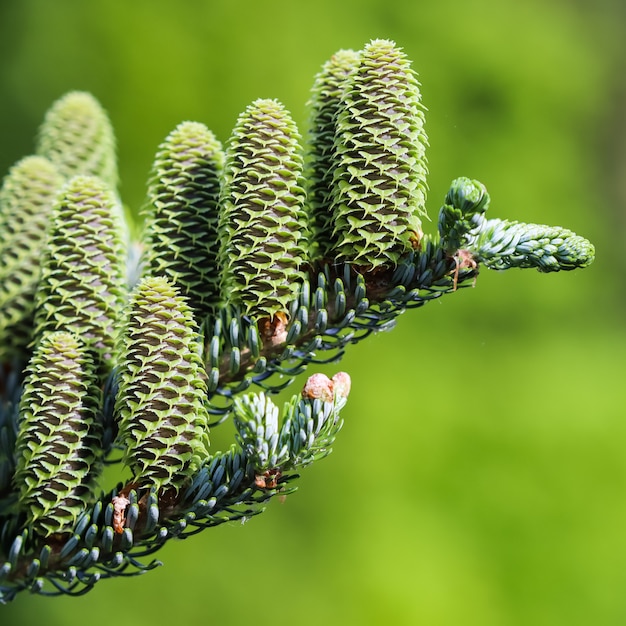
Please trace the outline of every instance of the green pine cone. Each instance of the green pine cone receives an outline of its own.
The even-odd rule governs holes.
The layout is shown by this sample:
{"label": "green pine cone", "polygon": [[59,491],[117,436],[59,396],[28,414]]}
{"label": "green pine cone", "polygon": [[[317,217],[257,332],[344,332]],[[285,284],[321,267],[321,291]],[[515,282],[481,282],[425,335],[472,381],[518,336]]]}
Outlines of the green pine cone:
{"label": "green pine cone", "polygon": [[177,290],[165,277],[147,277],[140,282],[131,296],[129,319],[122,340],[123,344],[119,374],[119,390],[116,400],[116,412],[119,416],[120,438],[126,448],[125,463],[131,470],[135,483],[143,487],[172,488],[177,491],[183,486],[208,455],[208,414],[205,404],[207,393],[203,372],[197,327],[191,310]]}
{"label": "green pine cone", "polygon": [[112,189],[116,188],[118,181],[114,133],[107,115],[97,100],[89,93],[76,91],[67,94],[56,101],[48,111],[40,128],[36,150],[36,153],[49,159],[67,180],[76,175],[87,175],[98,176]]}
{"label": "green pine cone", "polygon": [[490,269],[503,270],[511,268],[535,268],[541,272],[567,271],[586,267],[593,262],[595,255],[594,246],[586,239],[562,227],[531,224],[493,219],[486,221],[476,241],[471,249],[474,259]]}
{"label": "green pine cone", "polygon": [[120,241],[120,228],[115,200],[103,182],[95,177],[78,176],[71,179],[62,190],[52,211],[50,231],[42,265],[41,278],[36,294],[35,337],[40,337],[47,331],[63,330],[75,333],[91,348],[98,352],[98,369],[105,372],[110,368],[114,352],[117,321],[124,303],[125,289],[125,254]]}
{"label": "green pine cone", "polygon": [[143,261],[145,273],[165,276],[171,279],[188,299],[190,305],[201,318],[208,315],[219,302],[219,277],[217,257],[219,251],[218,228],[218,204],[224,157],[221,144],[204,124],[193,122],[182,122],[162,143],[157,153],[148,192],[149,202],[146,212],[146,250]]}
{"label": "green pine cone", "polygon": [[361,51],[360,61],[346,88],[337,120],[335,151],[336,162],[333,183],[334,256],[338,260],[369,268],[395,265],[401,256],[417,244],[422,235],[420,217],[425,216],[426,175],[427,171],[425,153],[427,140],[424,129],[424,110],[420,100],[419,83],[404,53],[390,40],[374,40]]}
{"label": "green pine cone", "polygon": [[20,403],[19,427],[16,445],[17,464],[14,482],[18,497],[18,507],[26,514],[26,524],[40,534],[47,535],[68,531],[91,498],[101,459],[101,426],[97,417],[101,394],[96,383],[92,362],[80,340],[70,333],[57,332],[44,335],[36,349],[27,368],[23,394]]}
{"label": "green pine cone", "polygon": [[223,201],[220,229],[222,244],[220,262],[223,272],[222,292],[229,295],[231,303],[242,305],[246,312],[261,317],[272,317],[275,313],[284,312],[297,293],[299,284],[304,278],[302,267],[307,260],[307,224],[304,206],[305,194],[303,189],[302,166],[298,131],[287,110],[278,101],[260,99],[251,104],[238,119],[227,152]]}
{"label": "green pine cone", "polygon": [[34,308],[34,296],[39,275],[41,253],[44,243],[52,205],[63,181],[53,165],[47,159],[37,156],[28,156],[13,166],[4,180],[0,196],[0,362],[15,357],[24,357],[31,340]]}
{"label": "green pine cone", "polygon": [[331,196],[335,162],[334,149],[337,115],[340,108],[341,98],[351,72],[358,65],[359,53],[352,50],[341,50],[336,53],[323,66],[321,72],[317,75],[312,89],[310,129],[307,144],[307,199],[309,207],[314,250],[311,255],[317,258],[326,258],[333,246],[332,230]]}

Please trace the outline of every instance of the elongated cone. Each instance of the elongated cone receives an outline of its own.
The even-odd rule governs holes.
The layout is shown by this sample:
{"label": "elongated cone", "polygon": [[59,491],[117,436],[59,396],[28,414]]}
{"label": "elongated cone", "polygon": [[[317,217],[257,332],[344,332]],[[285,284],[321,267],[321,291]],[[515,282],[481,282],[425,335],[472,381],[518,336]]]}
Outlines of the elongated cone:
{"label": "elongated cone", "polygon": [[210,130],[198,122],[183,122],[175,128],[161,145],[157,153],[148,192],[149,202],[145,212],[146,251],[143,259],[144,273],[169,277],[188,299],[190,306],[202,318],[212,312],[219,301],[219,273],[217,257],[219,251],[218,228],[218,204],[224,157],[221,145]]}
{"label": "elongated cone", "polygon": [[229,295],[231,303],[242,305],[245,311],[254,315],[271,317],[278,312],[285,312],[290,301],[294,298],[303,279],[303,266],[307,259],[307,223],[304,207],[305,194],[303,189],[302,168],[298,131],[287,110],[276,100],[257,100],[240,116],[228,147],[225,175],[225,187],[220,225],[222,244],[220,264],[224,271],[222,292]]}
{"label": "elongated cone", "polygon": [[344,92],[337,122],[333,192],[334,255],[336,259],[370,269],[395,265],[403,254],[416,245],[421,237],[420,217],[425,216],[426,168],[425,149],[427,141],[424,129],[424,110],[420,100],[419,84],[406,56],[392,41],[375,39],[361,51],[359,64],[352,74]]}
{"label": "elongated cone", "polygon": [[140,282],[131,296],[129,318],[122,340],[119,390],[115,407],[120,421],[120,437],[126,448],[125,463],[131,470],[135,481],[142,485],[179,490],[208,455],[208,414],[205,404],[207,394],[198,342],[197,326],[190,308],[174,286],[164,277],[147,277]]}
{"label": "elongated cone", "polygon": [[101,426],[97,419],[100,394],[91,360],[79,339],[70,333],[54,332],[45,335],[37,347],[27,369],[24,390],[20,403],[19,427],[16,446],[17,466],[14,479],[20,509],[26,513],[27,523],[38,533],[46,535],[68,531],[89,502],[93,492],[94,481],[101,459]]}
{"label": "elongated cone", "polygon": [[13,166],[4,180],[0,195],[0,361],[26,357],[28,346],[31,342],[34,310],[34,297],[40,270],[40,262],[52,206],[63,180],[49,160],[38,156],[28,156]]}
{"label": "elongated cone", "polygon": [[321,72],[317,75],[312,89],[311,112],[306,168],[307,172],[307,201],[310,211],[311,228],[313,237],[312,246],[312,257],[317,258],[326,258],[333,247],[331,201],[335,162],[334,155],[337,118],[343,93],[351,73],[358,64],[359,54],[352,50],[341,50],[336,53],[323,66]]}
{"label": "elongated cone", "polygon": [[98,101],[89,93],[78,91],[68,93],[56,101],[48,111],[40,128],[36,149],[37,154],[46,157],[55,165],[62,176],[67,179],[77,175],[87,175],[100,177],[112,190],[116,188],[118,181],[114,133],[108,117]]}
{"label": "elongated cone", "polygon": [[98,352],[98,370],[104,373],[112,366],[117,324],[125,298],[125,253],[120,242],[121,236],[115,200],[109,190],[99,178],[78,176],[71,179],[61,192],[52,212],[51,225],[38,288],[36,294],[35,337],[39,338],[46,332],[61,330],[75,333],[91,348]]}

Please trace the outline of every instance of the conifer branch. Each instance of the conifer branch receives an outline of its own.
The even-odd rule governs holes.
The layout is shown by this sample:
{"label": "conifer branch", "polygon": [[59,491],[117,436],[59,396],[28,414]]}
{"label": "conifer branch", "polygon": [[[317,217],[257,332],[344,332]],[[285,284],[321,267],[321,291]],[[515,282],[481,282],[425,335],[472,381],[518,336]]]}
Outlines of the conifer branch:
{"label": "conifer branch", "polygon": [[[306,153],[302,154],[299,131],[285,107],[275,100],[256,100],[240,115],[223,155],[220,143],[202,123],[183,122],[159,145],[147,190],[142,256],[136,285],[123,242],[128,232],[114,188],[117,182],[113,133],[102,108],[90,94],[72,93],[54,103],[41,126],[36,156],[26,157],[8,172],[0,195],[0,603],[12,600],[18,592],[81,595],[103,578],[146,572],[160,563],[148,558],[172,538],[183,538],[230,520],[244,520],[261,512],[272,497],[292,492],[298,471],[328,454],[342,425],[341,413],[351,387],[348,374],[315,375],[279,410],[270,397],[313,365],[341,359],[346,347],[393,325],[400,313],[475,283],[480,269],[535,268],[543,272],[583,268],[593,261],[593,245],[567,229],[485,217],[491,200],[483,184],[463,177],[454,180],[439,212],[436,233],[424,233],[427,143],[418,80],[403,52],[391,41],[375,39],[358,52],[339,51],[315,78]],[[236,432],[234,443],[222,453],[210,450],[209,428],[232,416]],[[116,487],[99,484],[104,464],[121,461],[128,477]]]}

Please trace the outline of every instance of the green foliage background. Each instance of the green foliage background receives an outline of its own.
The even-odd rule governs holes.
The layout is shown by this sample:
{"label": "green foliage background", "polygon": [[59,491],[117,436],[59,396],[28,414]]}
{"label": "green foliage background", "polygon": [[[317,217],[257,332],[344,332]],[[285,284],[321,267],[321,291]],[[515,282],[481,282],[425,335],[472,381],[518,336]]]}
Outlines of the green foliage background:
{"label": "green foliage background", "polygon": [[17,0],[0,3],[0,171],[33,149],[33,134],[50,102],[71,89],[91,90],[109,112],[118,136],[123,199],[135,212],[144,201],[146,178],[157,146],[182,119],[202,121],[225,141],[239,113],[256,97],[278,97],[304,129],[309,88],[321,64],[338,48],[361,48],[370,38],[390,37],[403,46],[421,76],[430,142],[430,211],[433,218],[452,178],[463,174],[484,181],[492,197],[490,215],[567,226],[594,241],[598,261],[587,270],[557,275],[482,272],[476,286],[404,316],[393,333],[379,335],[352,349],[340,367],[353,375],[353,390],[334,454],[302,476],[299,491],[244,526],[228,524],[184,542],[172,542],[158,555],[166,565],[143,577],[102,582],[83,599],[23,597],[0,611],[3,625],[40,622],[51,625],[131,623],[136,625],[165,623],[426,625],[620,625],[626,623],[626,423],[624,384],[625,309],[626,161],[626,5],[620,0],[423,0],[318,0],[304,3],[293,0],[93,0]]}

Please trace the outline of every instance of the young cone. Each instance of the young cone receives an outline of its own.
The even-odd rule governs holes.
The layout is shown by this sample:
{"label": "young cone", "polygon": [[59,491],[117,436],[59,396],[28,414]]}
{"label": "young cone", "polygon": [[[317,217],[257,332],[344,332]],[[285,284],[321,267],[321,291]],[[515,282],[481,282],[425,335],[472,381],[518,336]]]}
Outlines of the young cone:
{"label": "young cone", "polygon": [[84,509],[92,494],[93,475],[101,456],[101,426],[97,419],[100,396],[91,362],[81,342],[74,335],[63,332],[55,332],[44,335],[33,356],[27,369],[24,391],[20,403],[20,416],[16,447],[17,466],[14,482],[18,495],[19,508],[26,514],[27,522],[38,533],[46,535],[67,531]]}
{"label": "young cone", "polygon": [[117,323],[123,304],[125,289],[125,253],[120,242],[120,227],[114,198],[102,181],[95,177],[77,176],[70,180],[61,192],[52,212],[51,223],[39,285],[36,294],[35,337],[39,338],[47,331],[64,330],[75,333],[91,348],[98,352],[98,370],[105,374],[112,364]]}
{"label": "young cone", "polygon": [[61,175],[67,179],[80,174],[100,177],[112,190],[116,188],[118,180],[114,133],[107,115],[97,100],[90,93],[75,91],[67,94],[56,101],[48,111],[40,128],[36,149],[37,154],[48,158],[57,168]]}
{"label": "young cone", "polygon": [[182,122],[162,143],[157,153],[148,192],[149,202],[146,212],[145,228],[146,250],[143,261],[145,274],[161,275],[170,278],[188,299],[190,305],[201,318],[213,311],[219,300],[219,277],[217,258],[219,249],[218,234],[218,204],[224,157],[220,143],[204,125],[196,122]]}
{"label": "young cone", "polygon": [[190,308],[174,286],[164,277],[147,277],[140,282],[131,297],[129,318],[122,342],[119,387],[115,411],[119,415],[120,437],[126,449],[125,463],[131,470],[134,482],[143,487],[169,488],[178,491],[191,477],[200,464],[208,455],[208,414],[205,406],[206,388],[197,336],[197,327]]}
{"label": "young cone", "polygon": [[307,187],[307,199],[310,210],[311,227],[313,234],[313,258],[324,258],[328,256],[333,245],[332,229],[331,197],[335,163],[334,151],[337,115],[340,109],[341,98],[351,73],[358,64],[359,53],[352,50],[341,50],[336,53],[323,66],[321,72],[317,75],[312,89],[310,129],[308,138]]}
{"label": "young cone", "polygon": [[424,111],[420,101],[419,83],[404,53],[390,40],[374,40],[360,53],[360,60],[344,92],[338,117],[335,144],[335,164],[332,199],[334,252],[335,259],[369,269],[396,265],[401,256],[417,245],[421,236],[420,217],[425,216],[426,168],[425,149],[427,141],[424,129]]}
{"label": "young cone", "polygon": [[275,100],[256,100],[239,118],[227,150],[223,204],[220,225],[222,244],[220,264],[224,272],[222,292],[229,295],[231,303],[242,305],[246,312],[261,317],[272,317],[277,313],[286,311],[289,303],[293,300],[304,277],[302,269],[307,259],[307,226],[304,204],[302,169],[298,131],[287,110]]}
{"label": "young cone", "polygon": [[0,303],[0,362],[16,357],[24,359],[32,337],[32,330],[34,306],[34,296],[39,275],[41,254],[44,243],[52,205],[63,180],[48,159],[37,156],[28,156],[14,165],[5,179],[0,194]]}

